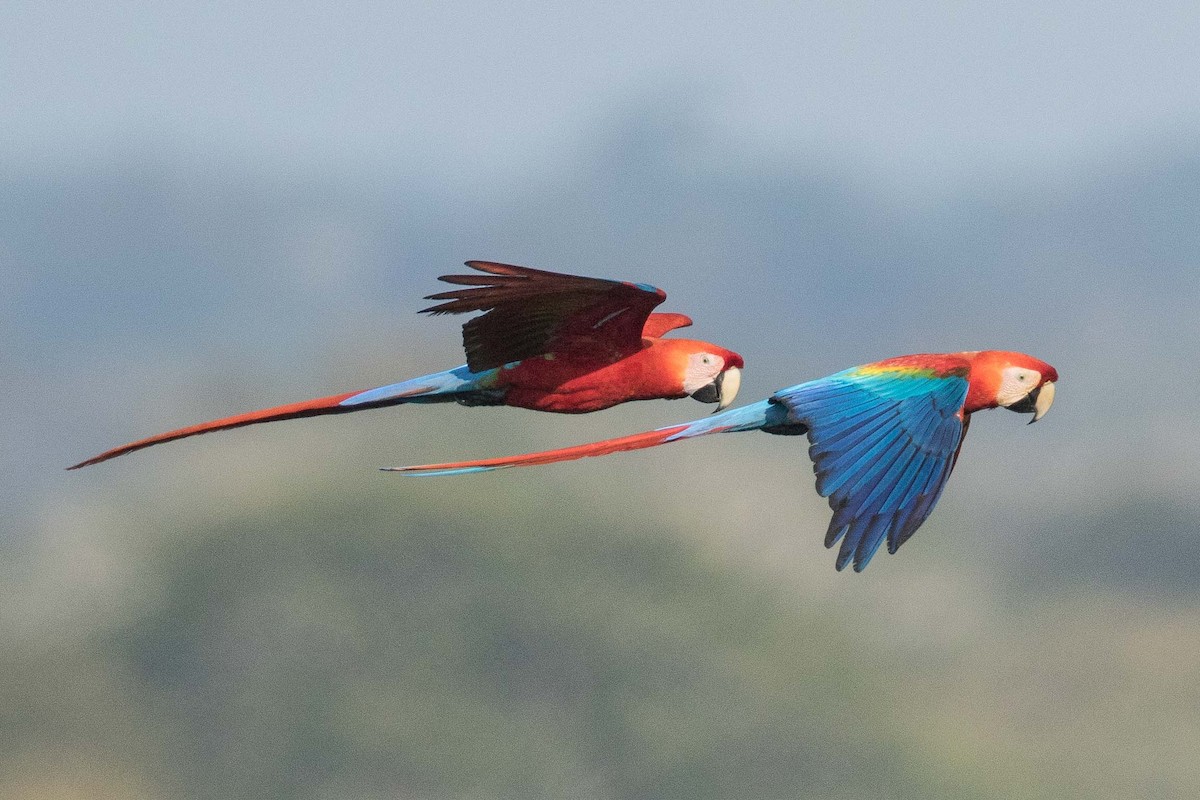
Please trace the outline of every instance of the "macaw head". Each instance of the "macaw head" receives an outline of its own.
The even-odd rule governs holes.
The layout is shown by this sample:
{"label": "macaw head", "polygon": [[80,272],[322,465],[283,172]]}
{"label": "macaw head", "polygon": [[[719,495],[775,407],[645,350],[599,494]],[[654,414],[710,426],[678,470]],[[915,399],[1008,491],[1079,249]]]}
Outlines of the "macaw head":
{"label": "macaw head", "polygon": [[744,363],[741,355],[709,343],[685,340],[671,340],[675,343],[685,346],[682,353],[687,358],[682,363],[682,384],[683,392],[697,400],[707,403],[717,403],[716,411],[720,411],[732,404],[740,387],[741,373]]}
{"label": "macaw head", "polygon": [[1020,413],[1033,413],[1030,424],[1039,420],[1047,413],[1053,402],[1058,374],[1055,368],[1045,362],[1023,353],[1004,351],[980,351],[967,354],[971,361],[970,374],[970,386],[964,410],[969,413],[979,409],[1001,407]]}

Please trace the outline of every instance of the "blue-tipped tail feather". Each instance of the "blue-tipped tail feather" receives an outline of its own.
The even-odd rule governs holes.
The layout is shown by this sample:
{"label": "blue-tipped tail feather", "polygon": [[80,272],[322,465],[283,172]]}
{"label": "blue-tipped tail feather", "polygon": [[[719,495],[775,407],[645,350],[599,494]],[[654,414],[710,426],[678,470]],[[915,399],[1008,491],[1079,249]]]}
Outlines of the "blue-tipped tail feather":
{"label": "blue-tipped tail feather", "polygon": [[344,407],[381,404],[446,402],[463,398],[482,403],[489,398],[489,387],[497,371],[471,372],[466,365],[456,368],[357,393],[342,400],[339,405]]}

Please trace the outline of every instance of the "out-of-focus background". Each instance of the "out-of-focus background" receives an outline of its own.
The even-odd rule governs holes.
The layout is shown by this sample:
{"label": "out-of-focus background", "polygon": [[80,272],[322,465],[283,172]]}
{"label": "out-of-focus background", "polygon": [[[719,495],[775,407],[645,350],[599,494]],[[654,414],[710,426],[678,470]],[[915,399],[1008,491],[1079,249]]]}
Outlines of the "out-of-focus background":
{"label": "out-of-focus background", "polygon": [[[1197,5],[1181,3],[689,3],[451,3],[6,4],[0,29],[0,391],[10,421],[0,433],[0,796],[8,798],[1190,798],[1200,795],[1200,404],[1200,67]],[[469,257],[659,284],[697,324],[690,333],[745,354],[744,399],[890,354],[984,348],[1028,350],[1060,369],[1059,402],[1043,423],[999,411],[980,416],[938,511],[908,545],[860,575],[835,573],[803,440],[747,434],[541,469],[419,482],[374,467],[524,451],[646,429],[710,412],[691,400],[634,404],[582,418],[460,407],[398,408],[244,429],[178,442],[70,474],[61,467],[129,439],[240,411],[390,382],[461,363],[458,318],[420,318],[421,298]]]}

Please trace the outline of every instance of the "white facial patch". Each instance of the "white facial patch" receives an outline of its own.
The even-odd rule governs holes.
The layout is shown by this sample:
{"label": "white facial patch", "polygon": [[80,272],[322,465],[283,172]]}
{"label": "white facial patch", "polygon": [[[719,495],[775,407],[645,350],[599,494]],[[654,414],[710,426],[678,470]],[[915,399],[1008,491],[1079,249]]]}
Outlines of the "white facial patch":
{"label": "white facial patch", "polygon": [[706,353],[698,353],[689,355],[689,362],[684,374],[683,388],[686,393],[690,394],[712,383],[721,372],[724,367],[724,359],[718,355]]}
{"label": "white facial patch", "polygon": [[1041,372],[1032,369],[1014,366],[1004,368],[1001,372],[1001,384],[996,396],[996,401],[999,406],[1006,407],[1018,402],[1026,397],[1041,382]]}

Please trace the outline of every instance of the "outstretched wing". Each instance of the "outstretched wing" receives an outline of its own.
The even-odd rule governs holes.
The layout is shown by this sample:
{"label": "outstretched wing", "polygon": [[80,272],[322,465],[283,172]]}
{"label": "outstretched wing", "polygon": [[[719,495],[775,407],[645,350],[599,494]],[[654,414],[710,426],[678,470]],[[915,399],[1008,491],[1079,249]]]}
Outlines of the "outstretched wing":
{"label": "outstretched wing", "polygon": [[665,300],[666,294],[653,286],[554,273],[525,267],[480,261],[467,261],[466,265],[484,274],[445,275],[439,280],[468,287],[434,294],[425,299],[442,301],[422,312],[436,315],[484,311],[463,325],[463,342],[469,368],[476,373],[549,352],[581,352],[602,357],[632,353],[641,347],[643,330],[652,309]]}
{"label": "outstretched wing", "polygon": [[828,548],[842,541],[836,564],[838,571],[851,562],[856,572],[865,568],[885,538],[892,554],[915,532],[933,510],[952,469],[966,429],[961,412],[968,388],[965,370],[938,371],[908,366],[866,365],[779,392],[773,399],[787,407],[794,418],[807,426],[818,494],[827,498],[834,513],[824,540]]}

